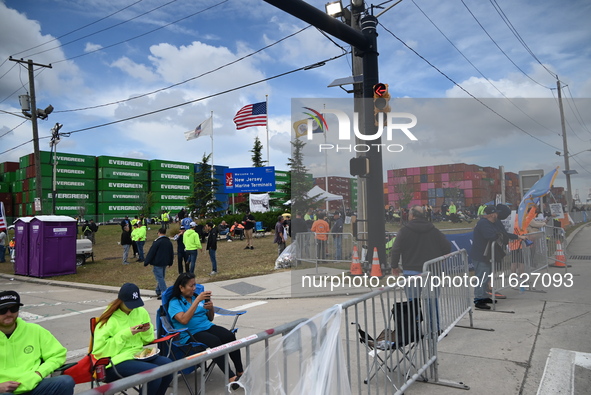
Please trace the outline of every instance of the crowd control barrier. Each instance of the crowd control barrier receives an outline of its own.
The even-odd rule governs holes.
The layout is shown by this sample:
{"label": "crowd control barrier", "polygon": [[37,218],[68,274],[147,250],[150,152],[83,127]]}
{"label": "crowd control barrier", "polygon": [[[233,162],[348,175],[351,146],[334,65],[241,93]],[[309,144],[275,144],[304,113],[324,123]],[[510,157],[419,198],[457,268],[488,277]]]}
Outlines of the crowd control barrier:
{"label": "crowd control barrier", "polygon": [[317,234],[312,232],[297,233],[296,241],[297,245],[296,255],[298,263],[312,263],[318,270],[318,265],[321,264],[344,262],[351,263],[353,247],[357,243],[351,233],[337,233]]}
{"label": "crowd control barrier", "polygon": [[[351,394],[403,394],[414,382],[419,381],[465,389],[470,389],[465,385],[439,379],[434,368],[437,363],[437,347],[436,316],[428,301],[435,297],[427,285],[421,294],[409,299],[407,289],[399,287],[389,287],[376,290],[356,299],[343,303],[345,352],[347,367],[347,373],[351,382]],[[420,280],[424,286],[428,280],[428,273],[414,278],[415,283]]]}
{"label": "crowd control barrier", "polygon": [[424,262],[423,272],[428,275],[427,279],[431,296],[429,300],[429,306],[433,311],[438,340],[443,339],[467,314],[469,321],[467,328],[482,330],[493,330],[474,327],[473,319],[472,286],[468,263],[468,253],[464,249]]}

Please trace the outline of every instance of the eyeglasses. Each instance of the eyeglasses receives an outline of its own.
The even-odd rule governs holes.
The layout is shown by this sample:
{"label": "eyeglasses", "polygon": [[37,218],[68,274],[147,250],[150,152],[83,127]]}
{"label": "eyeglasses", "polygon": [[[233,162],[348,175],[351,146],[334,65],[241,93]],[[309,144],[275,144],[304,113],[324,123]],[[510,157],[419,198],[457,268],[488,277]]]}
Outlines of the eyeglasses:
{"label": "eyeglasses", "polygon": [[14,306],[3,308],[0,309],[0,315],[4,315],[9,311],[12,313],[17,313],[19,310],[20,306],[18,305],[14,305]]}

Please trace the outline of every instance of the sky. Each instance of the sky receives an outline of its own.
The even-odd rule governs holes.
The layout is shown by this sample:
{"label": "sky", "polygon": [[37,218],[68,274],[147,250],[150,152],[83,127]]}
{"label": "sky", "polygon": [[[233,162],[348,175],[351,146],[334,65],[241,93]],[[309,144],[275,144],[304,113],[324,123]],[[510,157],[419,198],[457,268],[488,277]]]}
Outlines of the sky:
{"label": "sky", "polygon": [[[38,109],[51,104],[55,109],[48,119],[39,121],[40,148],[47,151],[51,129],[56,123],[64,124],[60,132],[72,134],[60,140],[58,152],[197,162],[212,151],[212,139],[206,135],[187,142],[183,136],[213,114],[213,164],[235,167],[250,167],[254,137],[261,138],[264,158],[279,170],[288,170],[294,121],[301,119],[300,98],[315,100],[327,108],[334,99],[351,99],[351,94],[337,87],[327,87],[334,80],[352,75],[350,46],[259,0],[0,0],[0,162],[13,161],[33,151],[31,124],[21,116],[18,96],[29,92],[27,69],[8,58],[29,60],[52,68],[35,66],[35,86]],[[384,169],[455,163],[466,163],[503,168],[507,171],[564,168],[562,133],[557,99],[556,74],[561,82],[570,167],[579,173],[572,176],[573,193],[585,200],[591,187],[591,123],[591,2],[584,0],[548,1],[404,0],[378,17],[379,80],[389,84],[393,111],[416,113],[415,142],[398,133],[403,151],[383,154]],[[269,126],[237,129],[231,119],[242,106],[268,100]],[[327,170],[310,162],[314,176],[349,174],[344,158],[330,162]],[[565,176],[561,172],[554,185],[566,186]],[[337,132],[329,119],[328,141]],[[325,1],[309,0],[312,5],[323,10]],[[324,66],[303,69],[324,61]],[[386,10],[374,7],[374,15]]]}

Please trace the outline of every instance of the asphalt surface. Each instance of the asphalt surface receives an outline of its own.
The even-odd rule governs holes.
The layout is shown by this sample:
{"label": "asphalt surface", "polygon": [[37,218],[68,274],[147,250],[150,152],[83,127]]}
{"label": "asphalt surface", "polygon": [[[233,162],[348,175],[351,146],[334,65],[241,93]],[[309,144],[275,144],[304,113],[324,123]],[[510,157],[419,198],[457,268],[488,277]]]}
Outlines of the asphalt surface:
{"label": "asphalt surface", "polygon": [[[571,266],[567,269],[549,268],[549,274],[572,275],[572,286],[538,286],[539,292],[521,292],[509,288],[503,291],[507,298],[499,301],[497,311],[475,310],[473,317],[474,329],[456,327],[438,344],[439,375],[441,379],[466,383],[474,394],[536,394],[544,376],[540,394],[564,393],[588,394],[591,387],[591,366],[588,355],[591,351],[591,227],[583,226],[570,236],[565,253]],[[227,309],[245,309],[249,312],[240,318],[238,336],[243,337],[301,318],[309,318],[337,303],[341,303],[369,290],[369,288],[342,288],[326,297],[316,290],[303,290],[297,287],[302,278],[287,270],[263,276],[208,283],[205,288],[212,291],[212,302]],[[117,288],[71,283],[9,275],[0,275],[0,290],[12,289],[20,293],[24,306],[21,310],[21,318],[38,323],[51,331],[68,350],[68,361],[77,361],[87,352],[89,333],[88,323],[90,318],[99,315],[116,296]],[[407,390],[405,394],[461,394],[462,390],[417,382]],[[224,393],[222,373],[216,368],[207,387],[207,394]],[[155,299],[153,291],[142,290],[145,306],[154,318],[160,301]],[[216,324],[230,327],[231,318],[217,317]],[[466,317],[460,325],[469,326]],[[89,387],[79,386],[77,393]]]}

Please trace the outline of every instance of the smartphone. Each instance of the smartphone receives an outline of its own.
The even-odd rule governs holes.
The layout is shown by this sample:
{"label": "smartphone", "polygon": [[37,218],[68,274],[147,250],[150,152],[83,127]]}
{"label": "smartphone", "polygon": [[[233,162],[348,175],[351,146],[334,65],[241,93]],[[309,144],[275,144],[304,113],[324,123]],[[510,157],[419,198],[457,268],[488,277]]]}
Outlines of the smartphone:
{"label": "smartphone", "polygon": [[204,304],[210,302],[210,299],[205,299],[203,300]]}

